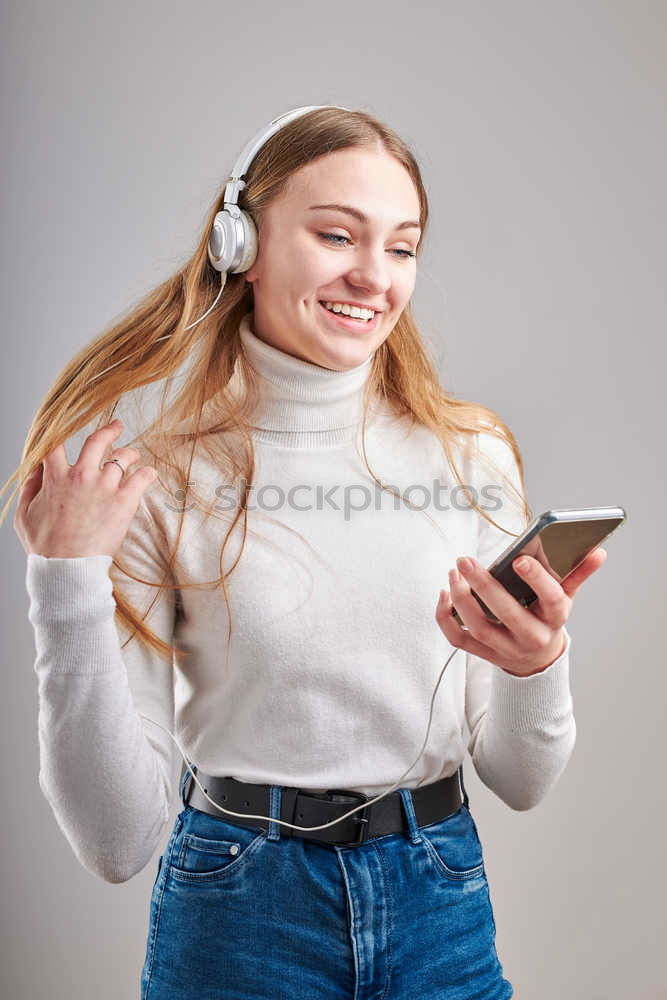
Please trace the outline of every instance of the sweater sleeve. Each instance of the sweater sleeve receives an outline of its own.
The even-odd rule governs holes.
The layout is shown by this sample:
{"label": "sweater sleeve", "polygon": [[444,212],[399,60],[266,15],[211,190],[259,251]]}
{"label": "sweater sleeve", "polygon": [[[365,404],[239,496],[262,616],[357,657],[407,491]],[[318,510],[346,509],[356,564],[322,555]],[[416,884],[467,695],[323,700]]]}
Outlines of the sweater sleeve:
{"label": "sweater sleeve", "polygon": [[[465,709],[470,735],[468,747],[476,771],[483,783],[514,810],[527,810],[537,805],[554,785],[563,771],[573,751],[576,731],[569,677],[571,638],[564,628],[566,644],[559,658],[544,670],[527,677],[516,676],[475,655],[467,654]],[[487,568],[513,541],[513,537],[496,528],[479,515],[477,559]],[[522,492],[518,469],[513,453],[508,445],[486,432],[479,434],[479,445]],[[526,523],[522,512],[508,492],[503,491],[500,477],[493,478],[494,492],[501,504],[500,510],[486,508],[492,518],[515,533],[524,530]],[[486,474],[481,478],[488,483],[490,478]]]}
{"label": "sweater sleeve", "polygon": [[[30,600],[29,619],[34,629],[38,686],[39,785],[80,864],[109,883],[124,882],[144,868],[152,857],[168,818],[173,785],[174,744],[166,732],[139,717],[141,713],[174,731],[173,665],[151,650],[146,652],[135,637],[123,649],[120,642],[130,635],[116,623],[112,582],[117,585],[141,614],[149,608],[157,588],[131,581],[114,566],[108,554],[76,558],[49,558],[30,553],[27,562],[26,584]],[[161,581],[164,569],[151,528],[144,495],[117,556],[142,580]],[[164,642],[172,642],[177,591],[168,589],[161,592],[145,622]]]}

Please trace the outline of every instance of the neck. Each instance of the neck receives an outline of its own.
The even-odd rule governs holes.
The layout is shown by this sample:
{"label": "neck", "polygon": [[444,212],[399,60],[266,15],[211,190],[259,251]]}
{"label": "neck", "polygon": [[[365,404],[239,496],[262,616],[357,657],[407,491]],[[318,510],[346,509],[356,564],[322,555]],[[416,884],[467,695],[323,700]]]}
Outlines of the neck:
{"label": "neck", "polygon": [[331,370],[299,359],[261,340],[253,331],[253,313],[249,312],[243,317],[239,329],[243,350],[249,362],[258,374],[260,383],[260,401],[253,418],[257,439],[294,448],[309,448],[328,447],[353,440],[361,421],[364,391],[372,367],[372,356],[360,365],[344,371]]}

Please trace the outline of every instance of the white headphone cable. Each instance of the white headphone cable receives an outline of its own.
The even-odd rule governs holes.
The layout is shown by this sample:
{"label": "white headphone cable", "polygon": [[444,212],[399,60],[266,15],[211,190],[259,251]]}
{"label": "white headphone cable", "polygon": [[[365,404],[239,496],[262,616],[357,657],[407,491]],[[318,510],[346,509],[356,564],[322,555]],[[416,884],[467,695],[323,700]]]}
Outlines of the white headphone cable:
{"label": "white headphone cable", "polygon": [[[207,316],[217,304],[224,289],[226,282],[226,271],[221,272],[221,286],[215,300],[209,308],[199,319],[185,327],[183,333],[195,326]],[[118,361],[109,366],[89,380],[86,384],[97,379],[113,368],[127,360],[144,348],[141,347],[125,356]],[[156,339],[155,343],[167,339],[174,334],[170,333]],[[152,372],[147,378],[157,374],[157,372]]]}
{"label": "white headphone cable", "polygon": [[[332,825],[388,795],[398,787],[403,779],[414,767],[420,759],[427,743],[432,722],[433,704],[445,670],[453,656],[458,650],[458,646],[452,652],[444,664],[432,696],[429,718],[425,739],[418,757],[398,781],[383,793],[326,824],[312,827],[302,827],[269,817],[251,814],[240,814],[226,809],[213,801],[204,789],[190,766],[190,762],[183,750],[176,736],[168,729],[149,717],[140,713],[140,717],[157,726],[167,733],[175,743],[185,762],[188,770],[203,794],[211,804],[222,811],[239,818],[249,818],[262,819],[299,830],[320,830]],[[218,302],[226,283],[226,271],[221,271],[221,287],[215,300],[209,308],[199,319],[185,327],[186,331],[196,325],[208,315]],[[93,381],[132,355],[128,355],[102,371],[89,381]],[[157,340],[168,339],[172,334],[167,334]],[[419,511],[425,514],[432,521],[425,511]]]}
{"label": "white headphone cable", "polygon": [[[211,799],[191,769],[189,761],[176,736],[168,729],[149,717],[140,713],[140,717],[157,726],[170,735],[182,756],[191,775],[203,794],[211,804],[222,811],[240,818],[253,818],[271,821],[299,830],[320,830],[332,825],[388,795],[398,787],[403,779],[414,767],[421,757],[429,736],[432,721],[433,703],[445,670],[453,656],[458,650],[458,646],[451,653],[444,665],[433,693],[426,736],[418,757],[398,781],[383,793],[363,804],[353,809],[329,823],[312,827],[302,827],[269,817],[250,814],[239,814],[226,809]],[[226,271],[221,271],[221,286],[216,298],[210,307],[199,319],[185,327],[185,332],[196,325],[208,315],[218,302],[226,284]],[[111,369],[129,358],[133,354],[129,354],[94,376],[90,381],[94,381]],[[168,339],[172,334],[168,334],[156,340]]]}
{"label": "white headphone cable", "polygon": [[296,830],[317,830],[324,829],[336,823],[386,796],[398,787],[403,779],[412,769],[420,759],[427,743],[432,721],[434,700],[446,668],[456,652],[461,651],[457,646],[449,656],[442,669],[431,699],[431,703],[428,726],[424,742],[417,758],[404,774],[399,778],[397,782],[383,793],[365,803],[352,809],[334,820],[320,826],[306,827],[299,826],[274,818],[252,814],[240,814],[224,808],[212,800],[200,783],[195,773],[191,770],[190,763],[177,738],[171,731],[154,720],[140,713],[140,717],[152,723],[167,732],[176,744],[186,764],[188,770],[201,791],[210,803],[223,812],[242,819],[247,818],[260,819],[290,827]]}

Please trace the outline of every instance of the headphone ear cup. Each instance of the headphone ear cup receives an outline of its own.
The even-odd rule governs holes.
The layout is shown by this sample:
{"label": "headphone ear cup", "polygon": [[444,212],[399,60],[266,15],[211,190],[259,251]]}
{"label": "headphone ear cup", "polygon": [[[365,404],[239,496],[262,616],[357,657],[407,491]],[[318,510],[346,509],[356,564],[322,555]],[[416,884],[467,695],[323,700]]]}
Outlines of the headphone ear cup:
{"label": "headphone ear cup", "polygon": [[215,217],[208,244],[208,255],[210,263],[218,272],[227,272],[230,263],[233,258],[235,243],[235,235],[228,212],[224,208]]}
{"label": "headphone ear cup", "polygon": [[242,210],[240,215],[243,228],[243,245],[241,259],[239,265],[231,273],[239,273],[244,272],[250,269],[256,260],[258,248],[258,233],[253,219],[248,213]]}
{"label": "headphone ear cup", "polygon": [[[241,210],[239,216],[233,218],[224,208],[215,218],[208,246],[208,256],[213,267],[220,272],[240,273],[249,269],[256,259],[258,246],[258,233],[253,220],[249,214]],[[239,251],[240,244],[240,259],[237,267],[231,266]]]}

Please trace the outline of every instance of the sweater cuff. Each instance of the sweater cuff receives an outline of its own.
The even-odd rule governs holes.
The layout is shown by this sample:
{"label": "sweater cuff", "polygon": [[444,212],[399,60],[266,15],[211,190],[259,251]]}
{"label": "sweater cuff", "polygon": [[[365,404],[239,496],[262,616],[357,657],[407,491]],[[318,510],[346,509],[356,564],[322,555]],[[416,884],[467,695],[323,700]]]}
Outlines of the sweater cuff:
{"label": "sweater cuff", "polygon": [[26,585],[30,601],[28,616],[33,625],[65,624],[88,625],[100,624],[114,617],[116,605],[113,595],[113,584],[108,571],[113,561],[110,555],[98,555],[68,558],[49,558],[30,552],[27,558]]}
{"label": "sweater cuff", "polygon": [[538,729],[547,723],[560,719],[572,711],[572,701],[569,679],[569,652],[572,638],[564,627],[566,641],[565,648],[559,657],[543,671],[524,677],[516,676],[494,665],[488,710],[497,723],[512,731],[526,731]]}

